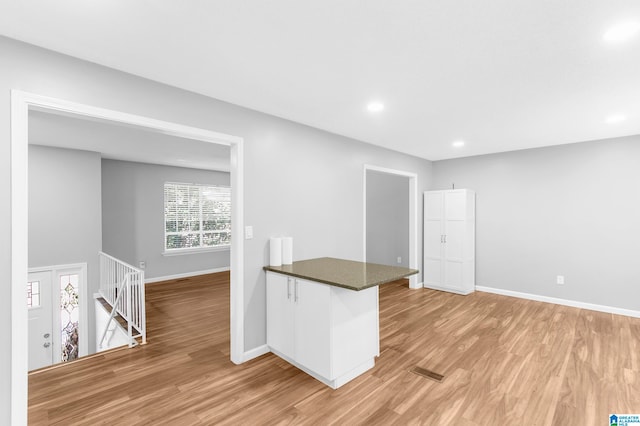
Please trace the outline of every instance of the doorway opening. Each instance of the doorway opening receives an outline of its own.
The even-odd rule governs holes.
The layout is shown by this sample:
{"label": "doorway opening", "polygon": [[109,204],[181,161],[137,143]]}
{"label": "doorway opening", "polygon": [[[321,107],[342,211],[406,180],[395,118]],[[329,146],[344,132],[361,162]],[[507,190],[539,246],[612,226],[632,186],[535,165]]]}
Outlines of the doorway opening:
{"label": "doorway opening", "polygon": [[[89,290],[80,296],[78,303],[88,308],[88,323],[83,323],[81,329],[88,333],[88,350],[83,356],[124,345],[134,346],[146,341],[144,282],[159,281],[176,275],[191,276],[209,272],[213,269],[230,269],[230,147],[161,134],[145,129],[39,111],[29,111],[28,189],[29,197],[28,264],[30,268],[78,262],[87,262]],[[171,194],[167,193],[168,182],[192,182],[199,187],[175,188]],[[219,198],[199,193],[205,187],[222,192]],[[58,342],[51,342],[54,354],[58,352]]]}
{"label": "doorway opening", "polygon": [[[11,293],[11,423],[23,424],[27,423],[28,321],[28,310],[25,298],[25,286],[28,281],[28,135],[29,111],[38,111],[144,129],[161,134],[222,145],[230,146],[230,170],[232,205],[232,235],[243,236],[243,140],[239,137],[174,123],[126,113],[13,90],[11,96],[11,217],[12,224],[11,245],[11,272],[12,276]],[[231,248],[230,311],[231,315],[230,342],[230,359],[237,364],[244,362],[243,305],[243,257],[244,247],[242,238],[235,238]]]}
{"label": "doorway opening", "polygon": [[[417,183],[417,173],[397,170],[365,164],[363,180],[363,257],[365,262],[382,263],[418,269],[417,226],[417,208],[418,204]],[[396,193],[395,201],[391,200],[380,200],[386,203],[383,209],[395,213],[399,212],[403,219],[399,221],[402,229],[397,232],[387,235],[380,233],[379,237],[384,240],[384,244],[368,244],[368,232],[370,240],[377,237],[371,234],[369,225],[373,223],[380,224],[389,218],[389,214],[378,214],[382,209],[371,209],[371,198],[377,195],[374,189],[382,183],[390,193]],[[409,288],[422,288],[417,275],[409,277]],[[389,223],[391,230],[397,223]],[[404,259],[406,253],[408,260]],[[404,221],[404,213],[407,217]]]}

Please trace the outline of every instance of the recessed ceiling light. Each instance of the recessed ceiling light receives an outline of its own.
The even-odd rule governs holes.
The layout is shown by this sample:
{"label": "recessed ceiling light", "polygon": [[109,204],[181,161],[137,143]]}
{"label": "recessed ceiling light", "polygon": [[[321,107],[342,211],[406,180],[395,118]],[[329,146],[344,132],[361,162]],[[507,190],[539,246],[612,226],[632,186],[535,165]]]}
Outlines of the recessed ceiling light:
{"label": "recessed ceiling light", "polygon": [[372,102],[370,102],[367,106],[367,110],[370,112],[374,113],[381,112],[383,109],[384,111],[384,104],[380,102],[376,101]]}
{"label": "recessed ceiling light", "polygon": [[452,143],[452,146],[455,148],[460,148],[464,146],[465,144],[465,142],[461,140],[457,140]]}
{"label": "recessed ceiling light", "polygon": [[605,41],[610,42],[617,43],[626,41],[636,35],[640,30],[640,23],[638,22],[630,21],[617,24],[604,33],[603,38]]}
{"label": "recessed ceiling light", "polygon": [[606,118],[605,122],[608,124],[613,124],[621,122],[625,120],[626,120],[627,116],[620,114],[614,114],[616,115],[612,115]]}

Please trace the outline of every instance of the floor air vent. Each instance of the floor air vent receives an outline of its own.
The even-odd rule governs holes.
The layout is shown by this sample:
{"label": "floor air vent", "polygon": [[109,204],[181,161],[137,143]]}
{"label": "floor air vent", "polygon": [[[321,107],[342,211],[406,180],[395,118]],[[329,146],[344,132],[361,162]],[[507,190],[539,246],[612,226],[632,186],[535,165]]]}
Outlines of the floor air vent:
{"label": "floor air vent", "polygon": [[409,371],[415,374],[428,378],[437,382],[441,382],[444,378],[444,376],[427,369],[416,366],[409,370]]}

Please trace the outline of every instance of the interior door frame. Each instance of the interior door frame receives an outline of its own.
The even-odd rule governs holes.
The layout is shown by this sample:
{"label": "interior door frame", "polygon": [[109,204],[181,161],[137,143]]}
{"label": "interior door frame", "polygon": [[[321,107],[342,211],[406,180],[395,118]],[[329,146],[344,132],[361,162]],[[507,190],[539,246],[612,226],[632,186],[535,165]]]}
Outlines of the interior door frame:
{"label": "interior door frame", "polygon": [[[79,316],[78,338],[79,342],[79,357],[88,355],[88,304],[92,301],[87,290],[87,263],[78,263],[76,264],[69,264],[28,268],[28,274],[44,272],[50,272],[51,277],[53,312],[53,318],[59,320],[60,318],[60,310],[59,305],[60,297],[58,289],[59,279],[60,275],[72,274],[77,272],[81,277],[80,284],[78,289],[80,302],[79,307],[80,311]],[[54,348],[53,364],[60,362],[60,348],[61,342],[60,337],[59,322],[53,321],[52,340]],[[55,287],[56,293],[52,292]]]}
{"label": "interior door frame", "polygon": [[28,132],[29,110],[35,110],[62,115],[109,122],[138,127],[163,134],[230,146],[230,165],[232,208],[232,235],[236,235],[231,246],[230,323],[231,361],[239,365],[248,358],[244,351],[244,241],[242,237],[244,225],[244,140],[240,137],[114,110],[87,105],[18,90],[11,90],[11,291],[11,424],[27,424],[28,395],[28,319],[25,293],[28,265]]}
{"label": "interior door frame", "polygon": [[[367,172],[371,171],[393,175],[407,177],[409,178],[409,267],[413,269],[418,269],[418,234],[417,236],[418,225],[417,221],[418,215],[418,177],[417,173],[393,169],[367,164],[365,164],[363,170],[363,262],[366,262],[366,257],[367,215]],[[413,289],[422,288],[422,283],[418,283],[419,274],[415,274],[409,277],[409,287]]]}

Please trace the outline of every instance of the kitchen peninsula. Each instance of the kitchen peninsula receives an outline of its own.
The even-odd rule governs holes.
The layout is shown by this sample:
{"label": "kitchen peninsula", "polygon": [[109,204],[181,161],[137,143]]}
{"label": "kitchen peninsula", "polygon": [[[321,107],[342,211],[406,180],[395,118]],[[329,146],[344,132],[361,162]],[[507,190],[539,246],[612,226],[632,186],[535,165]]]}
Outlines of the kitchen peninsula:
{"label": "kitchen peninsula", "polygon": [[264,267],[267,277],[267,344],[272,352],[327,385],[335,389],[339,387],[373,367],[379,352],[379,329],[378,286],[418,273],[415,269],[345,260],[325,257],[294,262],[290,265]]}

